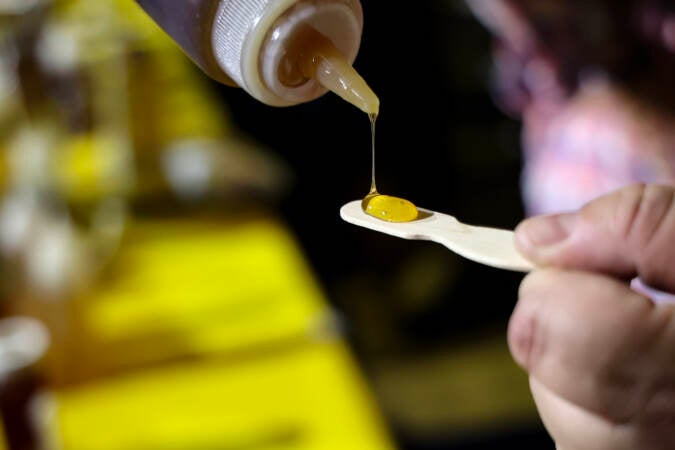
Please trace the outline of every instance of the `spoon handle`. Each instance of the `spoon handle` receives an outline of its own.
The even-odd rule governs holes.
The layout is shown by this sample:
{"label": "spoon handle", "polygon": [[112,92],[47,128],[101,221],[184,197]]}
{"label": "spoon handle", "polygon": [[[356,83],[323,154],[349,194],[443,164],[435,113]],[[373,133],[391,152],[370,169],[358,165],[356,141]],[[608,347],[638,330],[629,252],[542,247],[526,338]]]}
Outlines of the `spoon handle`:
{"label": "spoon handle", "polygon": [[461,231],[456,231],[456,227],[449,231],[430,235],[431,240],[438,242],[454,252],[470,260],[490,266],[502,269],[523,272],[529,272],[534,268],[533,264],[524,258],[517,250],[515,244],[515,235],[513,231],[493,228],[466,225],[462,224]]}

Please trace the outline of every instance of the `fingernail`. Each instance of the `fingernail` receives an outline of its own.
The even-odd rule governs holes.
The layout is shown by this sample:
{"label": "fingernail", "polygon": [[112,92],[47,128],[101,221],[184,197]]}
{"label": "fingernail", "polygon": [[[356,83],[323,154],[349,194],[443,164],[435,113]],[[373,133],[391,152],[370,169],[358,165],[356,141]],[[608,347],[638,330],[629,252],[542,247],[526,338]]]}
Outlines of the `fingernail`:
{"label": "fingernail", "polygon": [[572,232],[577,217],[576,213],[566,213],[554,215],[534,217],[525,221],[519,225],[516,231],[517,238],[523,242],[535,246],[548,246],[556,244],[565,240]]}

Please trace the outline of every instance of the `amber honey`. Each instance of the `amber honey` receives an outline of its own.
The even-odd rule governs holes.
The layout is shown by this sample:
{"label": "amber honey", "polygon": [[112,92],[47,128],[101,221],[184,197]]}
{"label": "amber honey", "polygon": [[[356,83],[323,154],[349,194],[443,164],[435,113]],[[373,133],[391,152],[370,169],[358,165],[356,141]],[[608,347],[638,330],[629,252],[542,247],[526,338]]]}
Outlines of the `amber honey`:
{"label": "amber honey", "polygon": [[417,219],[418,211],[414,204],[402,198],[380,194],[377,190],[375,175],[375,127],[380,105],[379,98],[329,39],[308,26],[302,28],[290,42],[286,49],[286,56],[279,68],[278,78],[287,86],[297,86],[312,79],[368,114],[371,124],[371,149],[372,155],[371,188],[362,202],[364,212],[379,219],[392,222],[407,222]]}

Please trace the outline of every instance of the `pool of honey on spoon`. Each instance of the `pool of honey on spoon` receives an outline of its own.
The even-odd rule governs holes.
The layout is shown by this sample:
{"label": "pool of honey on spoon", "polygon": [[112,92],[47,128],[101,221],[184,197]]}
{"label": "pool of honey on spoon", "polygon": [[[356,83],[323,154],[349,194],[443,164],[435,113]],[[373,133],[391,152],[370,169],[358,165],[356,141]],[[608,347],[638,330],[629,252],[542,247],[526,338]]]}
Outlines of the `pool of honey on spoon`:
{"label": "pool of honey on spoon", "polygon": [[372,143],[371,141],[372,162],[371,177],[371,187],[369,193],[362,201],[361,205],[365,213],[379,219],[391,222],[408,222],[416,219],[419,213],[415,205],[411,202],[405,199],[393,196],[380,194],[377,190],[375,174],[375,129],[377,113],[370,113]]}

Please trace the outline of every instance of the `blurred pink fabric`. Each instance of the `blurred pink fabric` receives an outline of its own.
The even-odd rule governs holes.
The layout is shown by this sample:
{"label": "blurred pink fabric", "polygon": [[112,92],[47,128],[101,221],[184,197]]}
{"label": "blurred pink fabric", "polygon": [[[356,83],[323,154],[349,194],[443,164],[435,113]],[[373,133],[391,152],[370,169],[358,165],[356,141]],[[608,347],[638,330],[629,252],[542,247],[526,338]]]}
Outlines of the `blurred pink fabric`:
{"label": "blurred pink fabric", "polygon": [[[467,4],[495,37],[492,89],[497,104],[507,113],[522,120],[522,142],[524,161],[522,176],[522,193],[527,214],[534,215],[576,210],[592,199],[634,182],[675,184],[675,0],[467,0]],[[656,303],[675,302],[675,295],[650,288],[636,278],[630,283],[633,289],[649,297]]]}
{"label": "blurred pink fabric", "polygon": [[522,189],[527,215],[535,215],[577,209],[589,200],[633,182],[661,183],[675,185],[675,0],[466,0],[469,6],[495,37],[492,89],[497,104],[507,113],[522,120],[522,143],[524,155]]}

